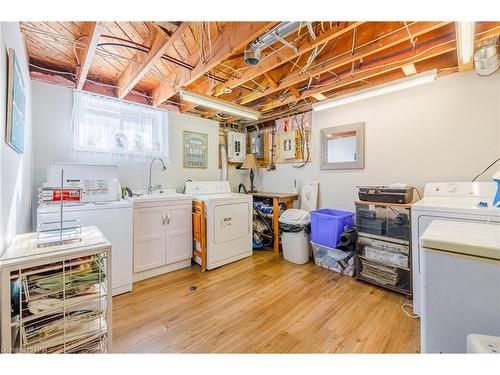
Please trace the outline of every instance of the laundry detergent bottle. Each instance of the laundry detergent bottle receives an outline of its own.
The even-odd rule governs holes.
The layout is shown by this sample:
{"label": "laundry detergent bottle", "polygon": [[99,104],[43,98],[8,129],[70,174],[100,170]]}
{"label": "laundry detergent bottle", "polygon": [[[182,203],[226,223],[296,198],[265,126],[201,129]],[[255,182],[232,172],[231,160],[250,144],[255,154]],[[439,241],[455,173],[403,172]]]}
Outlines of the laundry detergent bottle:
{"label": "laundry detergent bottle", "polygon": [[497,190],[495,196],[493,200],[493,206],[495,207],[500,206],[500,170],[493,175],[493,179],[497,184]]}

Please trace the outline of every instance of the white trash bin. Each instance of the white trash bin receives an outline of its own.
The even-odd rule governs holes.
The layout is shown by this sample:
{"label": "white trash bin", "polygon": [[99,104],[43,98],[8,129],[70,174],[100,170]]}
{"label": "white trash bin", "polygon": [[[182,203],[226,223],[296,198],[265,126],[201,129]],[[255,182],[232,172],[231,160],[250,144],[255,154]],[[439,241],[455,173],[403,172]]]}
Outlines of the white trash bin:
{"label": "white trash bin", "polygon": [[309,211],[297,209],[288,209],[279,217],[280,227],[282,232],[281,236],[283,255],[285,260],[298,264],[304,264],[308,262],[311,254],[309,230],[310,226],[310,216]]}

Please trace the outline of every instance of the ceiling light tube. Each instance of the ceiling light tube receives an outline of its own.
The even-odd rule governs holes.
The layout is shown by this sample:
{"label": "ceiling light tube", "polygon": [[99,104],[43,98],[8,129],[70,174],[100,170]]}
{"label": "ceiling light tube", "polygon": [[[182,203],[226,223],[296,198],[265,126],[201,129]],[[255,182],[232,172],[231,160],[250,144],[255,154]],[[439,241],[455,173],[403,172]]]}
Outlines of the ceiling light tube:
{"label": "ceiling light tube", "polygon": [[[472,65],[473,60],[475,29],[475,22],[456,22],[456,33],[458,53],[458,58],[460,61],[459,68],[469,65]],[[472,66],[468,67],[472,69]]]}
{"label": "ceiling light tube", "polygon": [[330,100],[315,104],[313,106],[313,111],[320,111],[329,108],[335,107],[388,93],[397,91],[435,81],[437,77],[437,70],[434,69],[429,71],[418,74],[364,90],[347,95],[334,98]]}
{"label": "ceiling light tube", "polygon": [[185,101],[195,104],[211,108],[229,114],[240,117],[246,118],[252,120],[257,120],[260,116],[260,112],[256,111],[240,105],[232,103],[216,98],[206,95],[185,90],[180,90],[180,98]]}

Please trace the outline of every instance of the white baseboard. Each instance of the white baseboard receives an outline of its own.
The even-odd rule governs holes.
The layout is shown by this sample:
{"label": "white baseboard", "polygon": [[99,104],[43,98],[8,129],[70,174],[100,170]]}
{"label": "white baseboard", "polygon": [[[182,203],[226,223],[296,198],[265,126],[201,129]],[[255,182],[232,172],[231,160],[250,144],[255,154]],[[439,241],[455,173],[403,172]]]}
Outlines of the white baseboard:
{"label": "white baseboard", "polygon": [[132,284],[133,283],[118,287],[112,289],[112,295],[114,296],[118,295],[132,291]]}

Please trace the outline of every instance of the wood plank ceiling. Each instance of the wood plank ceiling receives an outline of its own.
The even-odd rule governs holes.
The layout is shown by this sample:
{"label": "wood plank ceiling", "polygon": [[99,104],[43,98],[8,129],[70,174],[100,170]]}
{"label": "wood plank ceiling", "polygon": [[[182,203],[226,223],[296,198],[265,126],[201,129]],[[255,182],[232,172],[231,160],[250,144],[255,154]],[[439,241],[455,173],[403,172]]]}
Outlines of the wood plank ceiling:
{"label": "wood plank ceiling", "polygon": [[[246,123],[242,119],[182,101],[177,93],[183,88],[242,105],[261,112],[260,122],[309,109],[314,102],[356,91],[404,77],[403,67],[413,63],[417,73],[436,68],[440,76],[458,72],[457,50],[455,26],[453,22],[409,22],[313,22],[310,29],[303,23],[296,32],[286,37],[286,43],[279,41],[264,49],[257,65],[246,65],[243,60],[244,50],[249,43],[280,23],[278,22],[21,22],[20,27],[25,39],[32,78],[173,110],[210,118],[223,122]],[[491,37],[500,35],[500,22],[476,22],[476,44]]]}

